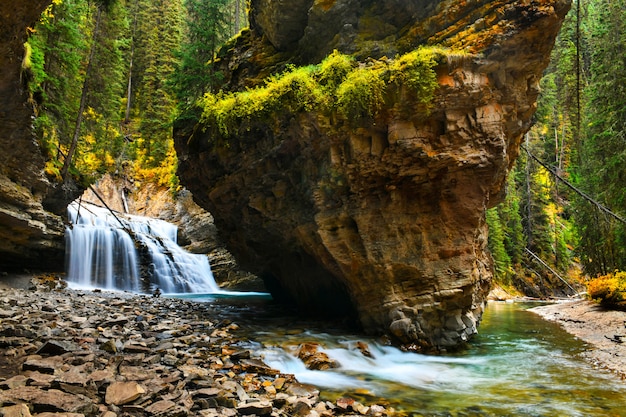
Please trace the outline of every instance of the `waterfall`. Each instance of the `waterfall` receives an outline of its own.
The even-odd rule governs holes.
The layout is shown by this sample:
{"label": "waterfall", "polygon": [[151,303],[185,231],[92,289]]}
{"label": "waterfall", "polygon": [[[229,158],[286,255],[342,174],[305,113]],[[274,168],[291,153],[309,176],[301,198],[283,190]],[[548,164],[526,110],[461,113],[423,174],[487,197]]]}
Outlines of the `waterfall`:
{"label": "waterfall", "polygon": [[205,255],[188,253],[177,244],[177,226],[162,220],[116,213],[92,204],[72,202],[68,207],[68,217],[70,224],[66,229],[67,281],[79,286],[136,292],[151,292],[157,289],[164,293],[219,293],[220,290],[213,277],[208,259]]}

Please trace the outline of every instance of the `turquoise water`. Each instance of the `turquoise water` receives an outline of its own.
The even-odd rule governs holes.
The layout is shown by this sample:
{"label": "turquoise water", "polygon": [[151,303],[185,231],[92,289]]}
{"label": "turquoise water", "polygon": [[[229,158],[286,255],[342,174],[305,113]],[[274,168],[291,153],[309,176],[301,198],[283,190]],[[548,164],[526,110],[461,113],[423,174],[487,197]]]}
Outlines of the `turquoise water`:
{"label": "turquoise water", "polygon": [[[455,354],[437,355],[423,355],[403,352],[393,347],[383,345],[365,336],[350,335],[331,324],[303,322],[283,316],[272,316],[277,312],[262,312],[257,308],[233,309],[233,319],[240,323],[247,336],[254,340],[249,347],[262,356],[266,363],[282,372],[295,374],[299,381],[315,385],[327,399],[348,395],[362,402],[386,403],[412,416],[626,416],[626,384],[607,371],[595,369],[579,355],[589,347],[565,332],[558,325],[546,321],[526,309],[528,305],[508,303],[491,303],[485,313],[478,335],[466,349]],[[340,363],[340,368],[324,371],[308,371],[294,353],[301,342],[318,342],[330,358]],[[357,341],[366,342],[374,358],[365,357],[356,346]]]}

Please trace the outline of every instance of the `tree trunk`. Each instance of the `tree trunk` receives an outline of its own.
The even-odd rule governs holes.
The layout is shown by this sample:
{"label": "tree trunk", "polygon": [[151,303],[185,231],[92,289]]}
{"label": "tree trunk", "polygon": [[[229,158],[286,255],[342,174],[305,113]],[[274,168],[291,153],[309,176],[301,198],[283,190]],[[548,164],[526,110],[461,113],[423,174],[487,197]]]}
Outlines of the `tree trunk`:
{"label": "tree trunk", "polygon": [[240,0],[235,0],[235,26],[234,31],[236,35],[241,29],[240,17],[241,13],[240,6]]}
{"label": "tree trunk", "polygon": [[61,176],[65,182],[77,146],[81,128],[88,90],[88,83],[91,72],[93,58],[95,51],[102,11],[102,5],[97,8],[96,22],[92,38],[92,42],[83,84],[79,108],[76,120],[75,128],[73,137],[61,171]]}

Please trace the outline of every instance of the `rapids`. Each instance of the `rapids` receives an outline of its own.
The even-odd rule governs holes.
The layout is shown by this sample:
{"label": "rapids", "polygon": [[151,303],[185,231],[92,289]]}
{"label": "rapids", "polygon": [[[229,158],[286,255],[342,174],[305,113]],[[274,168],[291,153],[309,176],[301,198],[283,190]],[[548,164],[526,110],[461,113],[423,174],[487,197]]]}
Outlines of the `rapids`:
{"label": "rapids", "polygon": [[[477,336],[462,351],[438,355],[424,355],[405,352],[364,335],[354,334],[334,323],[301,322],[264,310],[234,308],[233,317],[248,330],[244,336],[253,341],[250,346],[270,366],[288,374],[294,374],[299,381],[316,386],[327,400],[346,395],[363,403],[388,404],[410,416],[529,416],[535,417],[590,416],[626,416],[626,384],[608,371],[596,368],[583,358],[587,345],[567,333],[556,324],[545,320],[526,309],[537,304],[507,303],[489,303]],[[339,368],[322,371],[308,370],[295,355],[298,345],[305,342],[321,344],[322,351],[341,364]],[[365,357],[356,346],[356,342],[365,342],[374,358]]]}

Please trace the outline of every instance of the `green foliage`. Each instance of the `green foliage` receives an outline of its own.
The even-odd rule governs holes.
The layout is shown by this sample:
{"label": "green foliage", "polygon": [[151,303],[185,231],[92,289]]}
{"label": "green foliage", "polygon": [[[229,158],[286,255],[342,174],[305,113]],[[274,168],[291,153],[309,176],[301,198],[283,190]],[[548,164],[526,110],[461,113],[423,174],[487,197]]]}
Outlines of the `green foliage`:
{"label": "green foliage", "polygon": [[512,269],[512,263],[511,258],[507,252],[505,245],[505,234],[503,225],[496,208],[487,210],[486,215],[486,219],[489,229],[488,246],[493,258],[495,266],[496,280],[500,283],[506,285],[510,285],[511,281]]}
{"label": "green foliage", "polygon": [[317,111],[327,114],[336,112],[347,120],[356,121],[375,117],[380,110],[390,103],[387,92],[390,85],[394,85],[398,89],[404,88],[412,94],[419,103],[426,104],[432,100],[437,83],[434,67],[438,59],[445,55],[445,50],[431,48],[423,48],[393,60],[374,61],[367,64],[358,64],[350,57],[334,52],[318,65],[298,68],[290,68],[281,74],[270,77],[264,86],[235,93],[207,93],[199,102],[202,112],[202,122],[214,128],[225,136],[233,135],[242,124],[287,112]]}
{"label": "green foliage", "polygon": [[609,308],[626,309],[626,272],[617,271],[591,279],[587,284],[587,291],[589,298],[598,302],[602,305]]}
{"label": "green foliage", "polygon": [[[177,100],[194,101],[193,88],[198,88],[195,98],[219,81],[219,74],[212,74],[207,78],[207,65],[222,42],[234,34],[234,25],[239,29],[245,9],[242,0],[55,0],[43,14],[25,48],[29,53],[23,68],[33,102],[38,104],[38,116],[34,123],[43,149],[47,151],[46,173],[54,180],[62,180],[60,171],[73,139],[75,126],[80,126],[77,146],[70,170],[74,175],[93,179],[105,172],[124,172],[142,181],[148,180],[177,187],[176,156],[173,149],[172,124],[177,114]],[[203,82],[192,81],[181,90],[176,90],[176,76],[190,64],[192,76],[205,77]],[[83,90],[85,94],[83,113],[78,114]],[[181,48],[184,38],[189,46]],[[184,65],[179,64],[183,58],[187,59]]]}
{"label": "green foliage", "polygon": [[177,55],[179,61],[177,68],[170,80],[173,86],[177,99],[185,108],[190,105],[207,91],[215,91],[222,79],[222,75],[216,72],[210,64],[213,60],[219,47],[231,36],[230,29],[230,15],[227,7],[232,0],[185,0],[187,27],[186,35]]}
{"label": "green foliage", "polygon": [[85,67],[84,59],[88,53],[90,35],[93,28],[92,23],[87,17],[89,8],[87,2],[83,0],[54,1],[44,13],[41,20],[35,27],[35,31],[28,42],[31,47],[31,69],[32,79],[29,85],[31,95],[39,105],[39,117],[34,121],[37,132],[44,149],[48,149],[48,158],[59,158],[59,152],[66,150],[73,131],[73,125],[76,118],[81,85],[83,84],[82,72]]}
{"label": "green foliage", "polygon": [[336,50],[327,57],[322,62],[319,67],[319,73],[317,77],[319,84],[330,92],[336,91],[340,84],[345,80],[349,73],[353,71],[357,64],[353,57],[348,55],[342,54]]}
{"label": "green foliage", "polygon": [[176,112],[175,92],[167,81],[174,73],[178,64],[178,59],[175,54],[182,40],[184,8],[181,0],[137,0],[135,8],[137,23],[133,41],[135,58],[134,77],[134,88],[131,96],[133,115],[138,115],[130,127],[130,135],[134,138],[130,152],[139,168],[158,168],[167,157],[168,144],[172,137],[172,127]]}
{"label": "green foliage", "polygon": [[[624,186],[626,178],[626,116],[626,28],[625,0],[610,1],[598,0],[588,4],[587,42],[589,46],[587,74],[588,84],[583,91],[584,111],[582,138],[578,151],[580,155],[580,164],[575,169],[577,186],[601,203],[622,216],[626,217],[626,190]],[[591,274],[604,274],[617,269],[626,270],[626,225],[600,212],[596,206],[581,198],[576,198],[574,202],[576,219],[580,227],[581,244],[579,252],[586,271]]]}
{"label": "green foliage", "polygon": [[349,120],[356,120],[375,117],[385,104],[384,99],[387,83],[383,77],[385,68],[381,66],[373,67],[360,67],[349,73],[345,79],[338,87],[336,93],[336,104],[340,114]]}
{"label": "green foliage", "polygon": [[423,104],[430,103],[433,97],[435,88],[437,86],[436,76],[434,69],[437,61],[448,54],[453,55],[459,54],[437,48],[420,48],[404,55],[395,60],[391,67],[391,72],[390,81],[397,84],[405,86],[408,91]]}

